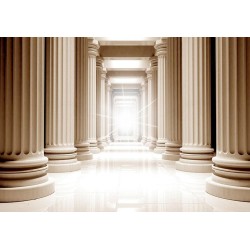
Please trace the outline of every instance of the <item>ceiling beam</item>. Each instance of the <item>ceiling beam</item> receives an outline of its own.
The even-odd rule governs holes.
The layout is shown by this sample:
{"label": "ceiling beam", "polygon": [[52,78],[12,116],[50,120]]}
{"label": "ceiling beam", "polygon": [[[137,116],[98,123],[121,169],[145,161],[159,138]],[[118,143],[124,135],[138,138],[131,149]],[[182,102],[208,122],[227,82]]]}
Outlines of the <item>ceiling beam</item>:
{"label": "ceiling beam", "polygon": [[116,70],[118,71],[109,70],[107,73],[107,77],[146,77],[146,75],[145,71],[122,71]]}
{"label": "ceiling beam", "polygon": [[154,54],[155,50],[153,46],[101,46],[100,49],[100,56],[106,58],[139,58],[150,57],[154,56]]}

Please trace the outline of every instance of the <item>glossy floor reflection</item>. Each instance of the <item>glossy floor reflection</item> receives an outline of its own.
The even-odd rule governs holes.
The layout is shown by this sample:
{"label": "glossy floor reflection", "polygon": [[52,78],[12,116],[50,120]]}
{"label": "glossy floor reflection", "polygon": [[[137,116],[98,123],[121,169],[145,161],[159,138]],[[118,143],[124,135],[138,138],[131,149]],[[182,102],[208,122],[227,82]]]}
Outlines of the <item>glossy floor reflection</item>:
{"label": "glossy floor reflection", "polygon": [[71,173],[49,174],[55,181],[56,192],[51,196],[31,201],[11,203],[0,203],[0,211],[67,211],[71,212],[75,211],[84,212],[96,211],[105,212],[127,212],[131,211],[172,212],[182,211],[186,212],[215,211],[250,211],[250,203],[230,201],[214,197],[205,193],[205,180],[211,174],[189,173],[175,170],[175,162],[161,160],[161,155],[149,151],[141,143],[129,143],[113,143],[102,152],[94,156],[94,160],[83,162],[81,170]]}

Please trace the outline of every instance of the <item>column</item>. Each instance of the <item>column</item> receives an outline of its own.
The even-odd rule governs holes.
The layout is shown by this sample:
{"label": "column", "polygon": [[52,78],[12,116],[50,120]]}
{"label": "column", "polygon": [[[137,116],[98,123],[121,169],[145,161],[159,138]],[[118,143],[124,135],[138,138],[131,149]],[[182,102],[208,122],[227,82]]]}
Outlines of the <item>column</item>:
{"label": "column", "polygon": [[144,86],[145,92],[144,99],[145,97],[144,101],[145,105],[144,109],[145,123],[144,130],[145,128],[144,134],[145,132],[144,146],[147,142],[148,134],[148,105],[149,107],[148,102],[148,81],[146,76],[144,79]]}
{"label": "column", "polygon": [[110,144],[111,140],[110,135],[111,137],[111,86],[110,82],[108,78],[107,77],[105,82],[106,84],[106,140],[107,144]]}
{"label": "column", "polygon": [[148,134],[147,145],[151,151],[156,147],[157,135],[157,57],[151,57],[150,60],[150,68],[146,70],[148,81]]}
{"label": "column", "polygon": [[89,101],[88,86],[88,38],[76,38],[76,81],[75,104],[75,146],[77,149],[77,159],[81,161],[84,160],[88,160],[93,158],[93,156],[89,149],[88,134],[88,125],[89,109],[89,105],[91,105]]}
{"label": "column", "polygon": [[141,141],[144,145],[147,139],[146,136],[146,86],[145,79],[143,79],[143,81],[141,85],[141,113],[140,111],[141,115],[141,125],[142,135],[142,139]]}
{"label": "column", "polygon": [[166,108],[164,116],[166,117],[166,151],[162,155],[162,159],[175,161],[179,160],[180,156],[180,148],[182,145],[182,104],[181,99],[182,93],[181,86],[182,82],[181,75],[182,71],[181,62],[181,38],[167,38],[168,57],[166,71],[167,76],[166,87]]}
{"label": "column", "polygon": [[99,153],[100,151],[101,150],[97,147],[96,130],[96,58],[99,54],[98,53],[99,46],[98,41],[97,41],[93,39],[88,39],[88,79],[87,83],[88,87],[88,135],[88,141],[90,145],[90,151],[93,153]]}
{"label": "column", "polygon": [[96,87],[97,93],[96,91],[97,99],[96,98],[97,102],[96,101],[97,107],[97,111],[96,118],[97,124],[96,122],[97,128],[97,144],[98,148],[102,150],[107,144],[106,145],[105,120],[106,120],[105,109],[106,104],[105,101],[105,97],[106,91],[105,86],[106,74],[107,72],[105,68],[103,68],[103,61],[104,60],[99,57],[97,57],[96,66],[97,80],[96,78],[97,89]]}
{"label": "column", "polygon": [[212,168],[214,173],[207,181],[206,190],[209,194],[226,199],[242,201],[250,201],[250,112],[250,38],[216,38],[216,100],[217,106],[216,115],[217,121],[216,156],[212,159],[214,164]]}
{"label": "column", "polygon": [[65,172],[79,170],[80,168],[80,162],[77,161],[76,154],[76,149],[74,146],[74,99],[75,77],[74,71],[75,71],[75,38],[46,38],[46,131],[45,154],[49,160],[48,164],[49,168],[49,172]]}
{"label": "column", "polygon": [[158,122],[157,121],[158,129],[158,137],[156,147],[153,152],[160,153],[164,153],[166,148],[165,143],[167,142],[166,137],[166,108],[167,110],[166,104],[167,102],[166,97],[167,93],[166,90],[167,76],[166,72],[167,58],[167,46],[166,39],[161,39],[157,41],[156,42],[155,47],[156,51],[156,55],[158,59],[158,71],[157,92],[157,110],[158,116],[157,114]]}
{"label": "column", "polygon": [[182,38],[182,108],[183,112],[182,114],[183,126],[182,130],[183,138],[183,142],[180,155],[181,157],[176,166],[178,170],[193,172],[211,172],[213,152],[211,145],[211,117],[210,76],[210,38]]}
{"label": "column", "polygon": [[13,202],[37,199],[50,195],[54,192],[54,182],[48,178],[47,172],[48,168],[47,164],[48,160],[44,155],[44,38],[0,38],[0,139],[0,202]]}

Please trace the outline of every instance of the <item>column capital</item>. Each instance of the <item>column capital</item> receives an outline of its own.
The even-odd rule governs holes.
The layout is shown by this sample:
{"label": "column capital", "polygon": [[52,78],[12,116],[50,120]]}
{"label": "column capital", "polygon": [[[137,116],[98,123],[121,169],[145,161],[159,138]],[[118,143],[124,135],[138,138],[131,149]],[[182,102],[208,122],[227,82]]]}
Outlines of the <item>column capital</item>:
{"label": "column capital", "polygon": [[151,68],[147,68],[146,71],[147,76],[145,77],[149,80],[150,79],[152,79],[152,72]]}
{"label": "column capital", "polygon": [[100,46],[97,40],[90,38],[88,38],[88,56],[96,57],[99,56],[99,51],[98,51],[100,47]]}
{"label": "column capital", "polygon": [[103,67],[103,63],[104,61],[102,57],[98,56],[96,58],[96,65],[97,69],[102,69]]}
{"label": "column capital", "polygon": [[157,40],[154,47],[156,50],[156,51],[155,55],[158,56],[166,56],[167,52],[167,42],[166,38],[162,38],[162,39]]}
{"label": "column capital", "polygon": [[158,63],[158,58],[155,56],[154,56],[149,59],[150,63],[150,66],[151,70],[156,69],[157,69]]}
{"label": "column capital", "polygon": [[106,79],[106,76],[107,72],[106,68],[103,67],[101,71],[101,77],[102,79]]}

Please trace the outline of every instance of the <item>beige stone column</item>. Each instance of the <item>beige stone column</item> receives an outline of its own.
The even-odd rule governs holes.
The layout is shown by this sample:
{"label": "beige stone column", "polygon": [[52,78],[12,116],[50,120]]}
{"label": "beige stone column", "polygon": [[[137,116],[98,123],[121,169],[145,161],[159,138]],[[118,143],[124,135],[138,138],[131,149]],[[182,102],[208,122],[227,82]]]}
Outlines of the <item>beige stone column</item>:
{"label": "beige stone column", "polygon": [[100,151],[101,150],[97,147],[96,130],[96,58],[99,54],[98,52],[99,46],[98,41],[97,41],[93,39],[88,39],[88,79],[87,83],[88,87],[88,103],[89,101],[88,108],[88,141],[90,144],[90,151],[93,153],[99,153]]}
{"label": "beige stone column", "polygon": [[76,149],[74,146],[74,100],[75,78],[75,38],[46,38],[46,131],[45,154],[49,160],[48,164],[49,168],[49,172],[66,172],[78,170],[80,169],[80,162],[77,161],[76,155]]}
{"label": "beige stone column", "polygon": [[146,87],[145,84],[146,86],[145,80],[144,80],[141,85],[141,110],[140,108],[141,112],[140,111],[141,115],[141,123],[142,135],[142,139],[141,141],[144,145],[147,139],[146,136],[146,100],[145,95],[146,97],[146,90],[145,92]]}
{"label": "beige stone column", "polygon": [[226,199],[242,201],[250,201],[250,111],[250,38],[216,38],[216,98],[217,108],[216,112],[217,124],[216,155],[213,159],[213,173],[212,177],[208,179],[206,186],[206,190],[209,194]]}
{"label": "beige stone column", "polygon": [[96,91],[97,89],[96,96],[97,114],[96,118],[97,134],[97,144],[98,148],[102,150],[107,145],[106,140],[106,133],[105,128],[106,116],[105,112],[106,108],[106,104],[105,100],[106,90],[105,86],[106,74],[107,72],[105,68],[103,68],[103,61],[104,60],[97,56],[96,67],[97,78],[96,81],[97,86]]}
{"label": "beige stone column", "polygon": [[158,137],[156,147],[153,152],[160,153],[164,153],[166,148],[165,143],[167,142],[166,137],[166,108],[167,100],[166,98],[167,94],[166,90],[167,78],[166,70],[167,60],[167,44],[166,39],[161,39],[157,41],[156,42],[155,47],[156,51],[156,55],[158,59],[158,64],[157,85],[157,117]]}
{"label": "beige stone column", "polygon": [[12,202],[36,199],[50,195],[54,192],[54,182],[48,178],[47,172],[48,168],[47,164],[48,160],[44,155],[44,38],[0,38],[0,202]]}
{"label": "beige stone column", "polygon": [[166,109],[164,115],[166,118],[166,137],[167,141],[165,145],[166,145],[166,151],[162,154],[162,158],[166,160],[172,160],[177,161],[180,157],[180,148],[182,145],[182,102],[181,98],[182,94],[181,87],[182,81],[181,73],[182,75],[181,58],[181,38],[167,38],[167,45],[168,51],[166,69],[167,78],[166,85]]}
{"label": "beige stone column", "polygon": [[107,144],[110,144],[111,140],[110,136],[111,134],[111,86],[110,82],[108,78],[106,78],[106,109],[106,140]]}
{"label": "beige stone column", "polygon": [[151,57],[150,60],[150,68],[146,71],[148,80],[148,132],[147,145],[151,151],[156,147],[157,135],[157,57]]}
{"label": "beige stone column", "polygon": [[211,147],[211,107],[210,84],[211,86],[210,77],[210,38],[182,38],[182,107],[183,107],[182,111],[183,127],[182,131],[183,137],[183,142],[181,150],[181,157],[176,166],[178,170],[193,172],[210,172],[212,165],[213,150]]}
{"label": "beige stone column", "polygon": [[145,121],[144,130],[145,128],[144,135],[145,133],[144,146],[147,142],[148,134],[148,105],[149,107],[148,102],[148,80],[146,76],[144,79],[144,86],[145,92],[144,99],[145,97],[144,101],[145,105],[144,110]]}
{"label": "beige stone column", "polygon": [[75,145],[77,149],[77,160],[88,160],[93,158],[93,156],[89,149],[88,134],[89,105],[90,105],[89,99],[88,76],[88,38],[76,38],[76,80],[75,103]]}

